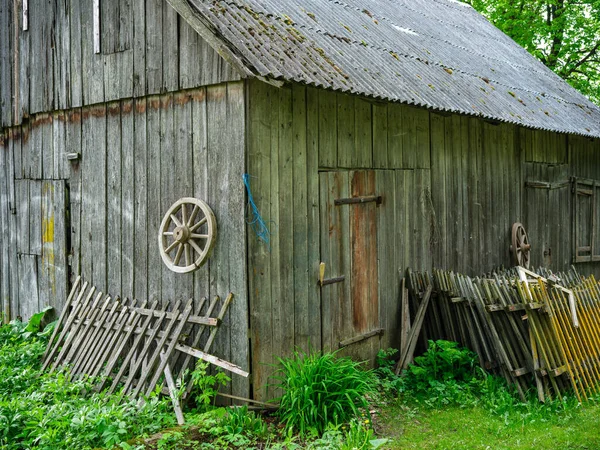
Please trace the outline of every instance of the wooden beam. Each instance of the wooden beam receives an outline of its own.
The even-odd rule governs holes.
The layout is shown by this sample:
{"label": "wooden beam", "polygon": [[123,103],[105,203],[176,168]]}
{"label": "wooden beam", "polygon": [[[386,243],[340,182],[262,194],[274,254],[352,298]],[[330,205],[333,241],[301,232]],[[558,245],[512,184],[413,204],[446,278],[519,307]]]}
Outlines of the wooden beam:
{"label": "wooden beam", "polygon": [[374,336],[380,336],[384,334],[384,329],[380,328],[379,329],[373,330],[369,332],[347,339],[343,341],[339,342],[339,349],[350,345],[367,339]]}

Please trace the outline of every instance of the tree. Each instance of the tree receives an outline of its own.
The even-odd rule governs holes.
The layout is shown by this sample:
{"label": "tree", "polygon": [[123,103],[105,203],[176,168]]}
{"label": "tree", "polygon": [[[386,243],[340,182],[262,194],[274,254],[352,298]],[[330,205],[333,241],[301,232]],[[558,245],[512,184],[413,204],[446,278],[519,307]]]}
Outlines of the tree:
{"label": "tree", "polygon": [[548,67],[597,104],[600,104],[600,0],[464,0],[485,16],[495,25],[536,57]]}

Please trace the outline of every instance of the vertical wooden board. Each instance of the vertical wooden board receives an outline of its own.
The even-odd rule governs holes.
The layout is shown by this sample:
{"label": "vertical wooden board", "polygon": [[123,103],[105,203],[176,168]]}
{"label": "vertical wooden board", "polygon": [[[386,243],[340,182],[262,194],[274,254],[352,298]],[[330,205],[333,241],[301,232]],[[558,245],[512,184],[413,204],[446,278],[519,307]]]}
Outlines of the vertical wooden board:
{"label": "vertical wooden board", "polygon": [[52,134],[53,141],[52,145],[54,157],[53,158],[53,172],[54,176],[53,179],[63,179],[67,178],[68,171],[66,154],[65,151],[66,125],[66,114],[64,111],[60,111],[53,114],[52,127],[53,127]]}
{"label": "vertical wooden board", "polygon": [[[250,312],[252,356],[252,378],[254,396],[263,399],[269,398],[270,390],[266,384],[269,370],[265,364],[273,364],[273,338],[271,281],[270,245],[260,241],[251,226],[247,224],[249,263]],[[252,196],[265,223],[272,223],[270,208],[272,194],[270,173],[272,153],[271,142],[272,125],[270,120],[271,104],[278,104],[272,97],[278,94],[275,88],[264,83],[256,81],[247,81],[246,85],[248,89],[248,117],[249,123],[247,168],[250,179]],[[274,232],[272,224],[270,229]]]}
{"label": "vertical wooden board", "polygon": [[123,154],[121,142],[121,110],[119,102],[107,103],[106,132],[106,226],[105,235],[99,238],[106,240],[106,260],[107,278],[106,293],[114,297],[120,295],[121,291],[122,230],[121,221],[123,215],[122,204],[122,160]]}
{"label": "vertical wooden board", "polygon": [[307,192],[307,253],[308,265],[307,292],[308,296],[307,313],[307,322],[309,326],[308,344],[316,350],[322,350],[321,337],[321,291],[317,283],[312,281],[317,279],[320,261],[321,261],[320,248],[319,190],[319,117],[318,112],[319,98],[319,91],[313,88],[307,88],[306,97],[306,170]]}
{"label": "vertical wooden board", "polygon": [[0,305],[3,316],[3,323],[7,323],[10,318],[10,275],[8,238],[9,234],[8,218],[9,210],[8,206],[7,183],[7,177],[6,173],[7,167],[6,158],[8,150],[8,146],[7,137],[3,130],[0,133]]}
{"label": "vertical wooden board", "polygon": [[149,301],[160,300],[162,289],[162,271],[164,266],[157,247],[158,243],[158,232],[164,213],[161,200],[162,194],[161,189],[161,143],[162,139],[161,124],[161,99],[157,96],[147,98],[146,116],[147,120],[145,141],[147,146],[147,259],[147,293]]}
{"label": "vertical wooden board", "polygon": [[107,287],[107,246],[112,244],[107,241],[107,152],[112,144],[107,142],[107,118],[108,110],[105,105],[91,106],[87,112],[90,117],[84,121],[83,134],[82,160],[84,185],[82,203],[82,221],[84,227],[82,231],[82,243],[85,242],[85,248],[82,244],[82,275],[95,285],[99,290],[106,291]]}
{"label": "vertical wooden board", "polygon": [[39,307],[52,306],[59,312],[66,299],[67,282],[66,251],[66,240],[65,217],[66,211],[64,181],[42,181],[42,202],[41,219],[42,241],[42,254],[38,260]]}
{"label": "vertical wooden board", "polygon": [[70,27],[71,27],[69,11],[68,6],[58,4],[55,11],[56,33],[56,40],[54,56],[57,62],[55,66],[55,89],[56,107],[63,110],[71,106],[71,86],[70,82],[71,78],[70,72],[71,64],[71,43],[70,39],[71,33]]}
{"label": "vertical wooden board", "polygon": [[391,168],[388,159],[388,113],[389,105],[386,103],[377,103],[372,105],[372,135],[373,157],[373,167],[376,168],[386,169]]}
{"label": "vertical wooden board", "polygon": [[[151,237],[148,232],[148,223],[149,201],[148,194],[149,166],[147,132],[147,98],[134,99],[133,108],[133,156],[132,165],[134,189],[133,206],[133,244],[134,248],[133,275],[134,282],[132,298],[145,299],[149,298],[148,287],[148,276],[149,272],[148,257],[148,248]],[[138,37],[133,35],[137,45]],[[136,34],[138,29],[136,21]]]}
{"label": "vertical wooden board", "polygon": [[[206,112],[206,92],[205,88],[200,88],[191,92],[192,98],[192,121],[193,125],[192,144],[192,153],[193,175],[192,186],[194,197],[206,200],[208,199],[208,163],[207,140],[208,126]],[[209,281],[209,272],[211,263],[208,260],[207,264],[194,273],[194,298],[199,299],[205,297],[210,298]]]}
{"label": "vertical wooden board", "polygon": [[337,167],[350,168],[354,168],[357,160],[357,152],[355,138],[355,112],[354,97],[346,94],[336,94],[337,106]]}
{"label": "vertical wooden board", "polygon": [[43,130],[42,120],[40,116],[36,116],[31,122],[30,141],[26,150],[25,148],[22,155],[24,166],[24,177],[32,179],[42,179],[42,172]]}
{"label": "vertical wooden board", "polygon": [[446,247],[445,252],[447,260],[447,267],[456,270],[460,257],[458,254],[458,244],[457,240],[463,235],[461,230],[457,235],[457,221],[458,209],[463,206],[457,203],[457,194],[455,178],[458,174],[456,172],[456,162],[454,149],[454,145],[456,141],[455,134],[460,131],[455,128],[456,122],[452,121],[454,116],[444,117],[444,168],[446,204],[446,222],[447,226],[446,233]]}
{"label": "vertical wooden board", "polygon": [[430,139],[431,135],[430,126],[430,111],[426,109],[416,109],[414,112],[415,136],[416,153],[415,156],[415,167],[418,168],[429,169],[431,165],[430,158]]}
{"label": "vertical wooden board", "polygon": [[133,70],[133,60],[134,56],[131,50],[117,52],[104,55],[104,89],[106,101],[116,100],[124,98],[129,98],[133,96],[134,77]]}
{"label": "vertical wooden board", "polygon": [[200,36],[182,17],[178,17],[179,43],[179,85],[181,89],[196,87],[207,83],[203,83],[203,73],[206,69],[202,70],[202,55],[201,40]]}
{"label": "vertical wooden board", "polygon": [[272,166],[272,178],[276,172],[277,179],[278,201],[277,211],[279,216],[276,220],[277,230],[274,241],[273,252],[278,252],[278,256],[274,259],[278,262],[277,276],[274,281],[277,294],[273,299],[276,306],[274,318],[275,356],[279,357],[288,356],[293,349],[295,332],[294,327],[295,322],[294,313],[294,237],[294,196],[302,196],[301,192],[296,192],[293,177],[293,167],[294,161],[292,120],[293,122],[293,105],[292,88],[280,88],[279,95],[278,140],[277,144],[278,152],[278,166]]}
{"label": "vertical wooden board", "polygon": [[133,97],[139,97],[151,92],[146,90],[146,14],[147,2],[134,2],[132,6],[133,16],[132,35],[133,33],[133,43],[132,47],[133,53]]}
{"label": "vertical wooden board", "polygon": [[[250,366],[250,361],[248,333],[248,289],[246,265],[247,260],[245,219],[244,215],[245,195],[242,175],[245,171],[246,125],[245,94],[245,86],[243,82],[227,83],[227,112],[228,128],[230,132],[230,140],[227,146],[229,153],[229,162],[232,167],[228,191],[230,207],[230,215],[228,219],[231,231],[228,256],[230,261],[238,261],[229,265],[229,290],[235,294],[235,298],[228,310],[231,327],[230,341],[231,361],[248,370]],[[235,376],[232,381],[232,394],[239,396],[248,397],[250,393],[248,380],[242,377]]]}
{"label": "vertical wooden board", "polygon": [[396,199],[395,200],[395,228],[396,232],[395,251],[395,266],[405,273],[406,269],[412,266],[413,262],[411,258],[411,242],[413,238],[411,227],[411,216],[409,207],[414,200],[413,196],[413,181],[414,179],[412,170],[394,170]]}
{"label": "vertical wooden board", "polygon": [[42,111],[47,111],[43,106],[44,95],[43,88],[44,79],[48,68],[53,66],[46,66],[46,64],[44,52],[51,42],[44,42],[43,35],[46,10],[45,9],[46,4],[44,1],[38,8],[30,8],[29,15],[30,24],[37,24],[29,28],[28,33],[30,36],[30,61],[36,61],[40,66],[40,70],[33,70],[32,67],[29,74],[30,110],[30,114],[36,113]]}
{"label": "vertical wooden board", "polygon": [[[15,183],[16,201],[18,206],[17,211],[17,225],[18,229],[17,238],[17,245],[16,252],[19,254],[29,254],[29,180],[16,180]],[[4,241],[7,237],[7,236],[0,235]]]}
{"label": "vertical wooden board", "polygon": [[[194,128],[192,122],[192,113],[191,94],[187,92],[181,92],[174,95],[173,109],[174,129],[174,134],[173,151],[174,161],[173,172],[175,176],[174,185],[176,187],[177,197],[187,197],[193,195],[193,164],[192,133]],[[189,298],[193,293],[193,275],[189,274],[178,277],[175,288],[174,298],[179,299]]]}
{"label": "vertical wooden board", "polygon": [[471,238],[472,234],[472,230],[470,226],[471,208],[470,198],[469,171],[469,122],[465,116],[457,116],[459,119],[458,124],[459,128],[456,157],[457,159],[456,164],[460,171],[460,181],[458,185],[459,193],[459,197],[457,207],[459,211],[462,210],[461,218],[462,222],[462,241],[463,245],[461,253],[461,265],[456,268],[464,273],[469,271],[473,250],[477,247],[472,244]]}
{"label": "vertical wooden board", "polygon": [[[319,213],[320,221],[320,262],[325,265],[325,277],[332,277],[331,272],[334,267],[332,263],[331,244],[331,237],[336,230],[331,227],[330,223],[333,217],[333,212],[334,205],[330,203],[330,180],[331,182],[330,172],[319,172],[319,192],[320,196],[319,203],[320,209]],[[322,351],[325,352],[334,350],[334,326],[332,321],[335,316],[334,303],[333,305],[335,291],[331,285],[320,286],[321,300],[321,321],[320,326],[321,335]]]}
{"label": "vertical wooden board", "polygon": [[403,114],[407,111],[405,106],[400,104],[390,103],[387,108],[388,132],[387,144],[388,150],[388,168],[404,168],[403,159],[403,144],[405,131],[404,127]]}
{"label": "vertical wooden board", "polygon": [[330,303],[329,309],[330,317],[323,316],[322,329],[323,335],[330,334],[331,351],[337,349],[340,341],[354,337],[353,326],[351,287],[350,232],[350,211],[348,207],[334,205],[335,199],[351,197],[350,188],[349,172],[345,171],[323,173],[323,177],[327,177],[327,196],[325,200],[325,223],[321,225],[323,232],[328,234],[322,237],[322,256],[328,258],[325,275],[326,279],[345,276],[345,281],[322,287],[322,296],[326,290]]}
{"label": "vertical wooden board", "polygon": [[[6,135],[14,140],[12,147],[14,166],[14,175],[15,179],[23,179],[23,148],[28,145],[29,137],[29,123],[12,129],[12,134],[9,130]],[[1,133],[0,138],[1,140]]]}
{"label": "vertical wooden board", "polygon": [[69,60],[70,64],[69,74],[70,78],[70,95],[71,93],[70,104],[71,107],[78,107],[83,105],[83,98],[82,61],[83,57],[82,52],[82,2],[71,1],[69,4],[69,13],[70,27],[69,32],[70,56]]}
{"label": "vertical wooden board", "polygon": [[18,290],[19,282],[18,273],[16,269],[18,264],[16,251],[13,250],[17,248],[17,235],[18,231],[17,218],[17,211],[14,172],[14,157],[13,153],[14,147],[14,141],[9,141],[4,163],[5,167],[6,188],[4,200],[6,215],[5,219],[8,224],[7,231],[8,263],[10,279],[8,283],[10,290],[9,296],[10,300],[10,311],[14,311],[18,310],[19,299]]}
{"label": "vertical wooden board", "polygon": [[407,106],[403,106],[402,117],[402,130],[401,128],[402,138],[403,155],[402,164],[402,168],[417,168],[417,154],[418,150],[417,145],[417,118],[418,112],[417,108]]}
{"label": "vertical wooden board", "polygon": [[[175,129],[174,116],[173,94],[167,94],[160,97],[161,107],[161,115],[160,130],[161,140],[160,163],[160,206],[159,213],[155,220],[157,227],[150,231],[151,235],[158,236],[158,231],[161,222],[164,215],[174,202],[182,196],[178,191],[176,167]],[[163,301],[175,301],[176,287],[179,280],[179,275],[172,271],[160,261],[162,269],[161,278],[161,291]],[[157,253],[157,249],[155,246],[152,251]]]}
{"label": "vertical wooden board", "polygon": [[82,46],[81,50],[82,58],[82,82],[83,104],[91,105],[105,102],[104,83],[104,54],[94,52],[94,28],[92,15],[94,9],[92,0],[81,0],[81,38]]}
{"label": "vertical wooden board", "polygon": [[481,271],[487,271],[493,268],[495,258],[498,256],[494,254],[492,246],[492,237],[495,231],[492,229],[495,218],[494,213],[495,208],[494,203],[494,180],[492,179],[495,168],[493,158],[494,126],[484,122],[482,132],[482,157],[481,166],[483,170],[482,180],[489,180],[482,192],[481,200],[482,204],[482,230],[481,249],[482,247],[481,261],[486,263],[481,267]]}
{"label": "vertical wooden board", "polygon": [[396,264],[396,253],[402,251],[397,247],[400,240],[396,238],[401,232],[400,224],[396,222],[396,198],[398,194],[395,181],[395,171],[391,170],[376,171],[376,195],[382,195],[382,203],[377,210],[377,251],[378,261],[377,270],[379,309],[379,326],[385,330],[382,340],[382,348],[400,348],[400,335],[399,280],[398,272],[399,268]]}
{"label": "vertical wooden board", "polygon": [[[71,248],[69,249],[70,253],[71,274],[76,276],[81,274],[80,256],[81,256],[81,213],[82,191],[82,172],[80,160],[67,162],[68,178],[70,218],[70,240]],[[66,154],[71,153],[82,153],[82,138],[81,133],[82,129],[81,114],[81,110],[78,108],[70,111],[67,114],[65,145],[64,153],[66,159]]]}
{"label": "vertical wooden board", "polygon": [[352,159],[353,163],[353,167],[369,168],[373,167],[373,116],[372,103],[355,96],[354,98],[355,118],[355,128],[354,132],[355,142],[355,154]]}
{"label": "vertical wooden board", "polygon": [[15,115],[16,122],[29,115],[30,109],[30,74],[32,69],[30,57],[31,33],[27,31],[23,31],[22,14],[17,14],[19,30],[18,31],[18,86],[15,86],[18,91],[16,110]]}
{"label": "vertical wooden board", "polygon": [[445,170],[446,172],[446,163],[445,161],[448,156],[445,150],[445,121],[443,116],[436,114],[431,114],[431,177],[432,199],[436,214],[433,256],[437,268],[445,269],[448,268],[446,245],[448,240],[447,233],[447,209],[448,203],[447,198]]}
{"label": "vertical wooden board", "polygon": [[13,25],[12,27],[14,13],[13,9],[14,2],[8,1],[0,2],[0,128],[7,127],[13,124],[13,102],[12,100],[14,88],[13,69],[13,59],[12,57],[14,45],[13,38]]}
{"label": "vertical wooden board", "polygon": [[39,277],[37,263],[37,257],[33,255],[20,255],[17,261],[18,267],[13,268],[18,274],[19,283],[18,290],[18,308],[13,308],[13,318],[20,316],[23,321],[27,321],[34,314],[40,311],[40,306],[38,284]]}
{"label": "vertical wooden board", "polygon": [[292,127],[292,143],[288,157],[293,158],[292,179],[290,190],[293,194],[289,209],[293,222],[292,226],[293,232],[293,262],[294,334],[294,346],[308,351],[309,345],[315,345],[311,340],[311,329],[313,325],[309,321],[310,314],[309,307],[309,297],[310,284],[316,284],[316,278],[311,279],[309,274],[314,273],[308,269],[311,265],[309,257],[308,207],[307,150],[307,90],[304,86],[293,85],[292,90],[291,106],[293,122]]}
{"label": "vertical wooden board", "polygon": [[162,66],[163,70],[163,88],[167,91],[175,91],[179,89],[179,47],[178,24],[178,13],[167,2],[163,2],[163,9],[162,38],[163,42],[162,46],[163,58]]}
{"label": "vertical wooden board", "polygon": [[54,138],[53,134],[54,128],[53,124],[54,120],[53,114],[43,114],[39,116],[41,118],[42,134],[42,174],[41,178],[48,179],[54,179],[55,177],[54,169],[55,165],[54,160]]}
{"label": "vertical wooden board", "polygon": [[163,6],[165,2],[161,0],[150,0],[146,2],[146,66],[145,70],[146,82],[146,92],[151,93],[158,93],[162,91],[163,85],[163,37],[162,33],[163,27]]}
{"label": "vertical wooden board", "polygon": [[[362,205],[350,206],[350,225],[351,273],[350,277],[351,287],[353,330],[354,334],[362,334],[378,327],[379,300],[376,281],[378,276],[377,265],[377,205],[372,202]],[[375,195],[375,171],[356,171],[351,174],[350,185],[351,197]]]}
{"label": "vertical wooden board", "polygon": [[[480,181],[483,169],[480,165],[481,145],[481,130],[482,122],[477,119],[468,119],[468,134],[467,172],[468,194],[469,214],[468,219],[470,232],[468,245],[471,250],[469,258],[471,266],[469,273],[477,272],[481,266],[481,256],[480,245],[482,238],[481,228],[485,222],[481,220],[483,212],[481,199],[482,191],[485,189],[486,183]],[[435,185],[435,180],[432,179],[432,189]],[[441,213],[436,207],[436,216]]]}
{"label": "vertical wooden board", "polygon": [[[431,175],[429,169],[417,169],[414,171],[415,179],[415,183],[418,193],[419,202],[418,203],[418,211],[416,214],[418,218],[417,227],[417,241],[416,253],[420,262],[419,270],[426,271],[432,271],[434,263],[432,256],[432,248],[431,244],[432,238],[431,234],[432,226],[432,221],[435,213],[431,198]],[[464,257],[467,254],[463,253]]]}
{"label": "vertical wooden board", "polygon": [[[53,212],[54,194],[54,187],[50,181],[45,180],[40,182],[41,186],[41,213],[39,217],[41,229],[42,250],[41,256],[36,259],[37,266],[36,275],[38,279],[38,303],[31,308],[38,310],[42,307],[50,306],[50,302],[52,295],[52,287],[54,283],[54,216]],[[20,296],[21,302],[28,302]]]}
{"label": "vertical wooden board", "polygon": [[121,105],[121,134],[120,138],[121,144],[121,236],[121,290],[117,293],[123,298],[133,298],[134,290],[134,270],[137,258],[135,251],[136,217],[136,194],[137,182],[142,180],[136,180],[134,176],[135,172],[135,154],[134,104],[133,100],[122,100]]}
{"label": "vertical wooden board", "polygon": [[42,213],[42,182],[38,180],[29,180],[29,203],[28,212],[29,234],[29,254],[41,256],[42,254],[42,231],[41,227]]}
{"label": "vertical wooden board", "polygon": [[320,91],[319,100],[319,168],[335,168],[338,164],[338,140],[337,123],[338,123],[337,114],[338,109],[337,104],[337,93],[326,91]]}

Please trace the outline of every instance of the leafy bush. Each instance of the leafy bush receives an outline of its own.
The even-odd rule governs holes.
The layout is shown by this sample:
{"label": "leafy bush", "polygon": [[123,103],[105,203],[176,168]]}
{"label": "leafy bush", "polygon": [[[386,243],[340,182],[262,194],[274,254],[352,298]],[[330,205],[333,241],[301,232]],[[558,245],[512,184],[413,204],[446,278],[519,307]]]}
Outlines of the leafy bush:
{"label": "leafy bush", "polygon": [[46,449],[111,447],[132,437],[154,432],[175,422],[168,399],[149,398],[142,406],[135,400],[118,404],[117,397],[93,392],[93,380],[69,381],[68,372],[44,373],[40,371],[40,360],[47,343],[49,330],[38,333],[41,321],[37,315],[27,324],[16,322],[0,327],[0,447],[4,449]]}
{"label": "leafy bush", "polygon": [[304,435],[308,432],[322,434],[328,424],[339,424],[347,422],[356,414],[359,408],[368,406],[364,395],[374,391],[376,382],[373,372],[361,369],[361,363],[355,362],[348,358],[339,358],[333,353],[304,353],[296,351],[290,358],[279,358],[280,367],[276,374],[276,386],[284,392],[278,400],[281,406],[277,414],[285,424]]}

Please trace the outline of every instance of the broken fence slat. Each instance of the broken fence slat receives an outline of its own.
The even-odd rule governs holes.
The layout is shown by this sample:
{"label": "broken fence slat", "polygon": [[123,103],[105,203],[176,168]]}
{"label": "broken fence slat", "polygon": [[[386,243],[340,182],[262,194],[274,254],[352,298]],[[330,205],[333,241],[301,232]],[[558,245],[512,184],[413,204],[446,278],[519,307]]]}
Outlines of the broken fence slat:
{"label": "broken fence slat", "polygon": [[221,359],[213,355],[208,354],[200,350],[181,344],[177,344],[175,348],[180,351],[186,353],[215,365],[216,365],[233,373],[235,373],[244,377],[248,377],[249,373],[245,371],[240,367],[234,364],[227,361]]}

